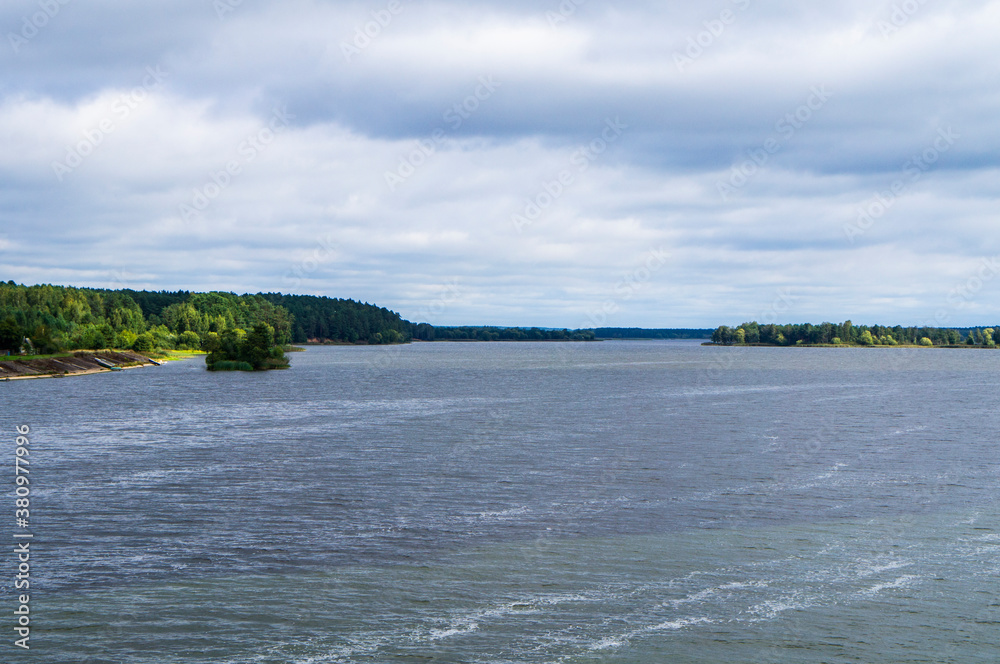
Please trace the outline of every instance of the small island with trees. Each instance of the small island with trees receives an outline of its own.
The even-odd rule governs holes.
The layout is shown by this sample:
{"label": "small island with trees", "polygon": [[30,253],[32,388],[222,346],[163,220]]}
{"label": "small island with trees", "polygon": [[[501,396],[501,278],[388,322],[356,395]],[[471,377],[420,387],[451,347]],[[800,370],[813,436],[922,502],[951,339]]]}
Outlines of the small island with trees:
{"label": "small island with trees", "polygon": [[734,328],[722,325],[712,333],[711,344],[720,345],[765,346],[802,346],[817,347],[832,346],[883,347],[900,346],[923,347],[967,347],[996,348],[996,328],[958,328],[912,327],[872,325],[855,325],[849,320],[839,324],[826,322],[819,325],[805,324],[782,325],[774,324],[744,323]]}
{"label": "small island with trees", "polygon": [[207,368],[211,371],[227,370],[254,371],[289,368],[290,364],[283,346],[277,343],[274,328],[268,324],[262,322],[256,324],[249,333],[237,328],[228,330],[208,340],[203,347],[209,352],[206,358]]}

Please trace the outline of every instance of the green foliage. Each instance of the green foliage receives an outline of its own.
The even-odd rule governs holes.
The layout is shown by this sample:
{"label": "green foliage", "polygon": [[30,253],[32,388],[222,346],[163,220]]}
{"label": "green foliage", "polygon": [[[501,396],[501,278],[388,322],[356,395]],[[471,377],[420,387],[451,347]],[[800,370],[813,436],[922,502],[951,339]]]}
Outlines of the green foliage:
{"label": "green foliage", "polygon": [[927,337],[923,337],[919,340],[919,344],[922,346],[933,346],[934,344],[932,340]]}
{"label": "green foliage", "polygon": [[190,330],[182,332],[178,335],[177,347],[181,349],[196,350],[200,349],[202,344],[201,339],[197,333]]}
{"label": "green foliage", "polygon": [[166,326],[161,324],[150,329],[148,333],[152,335],[154,340],[153,344],[155,349],[172,349],[175,347],[177,338]]}
{"label": "green foliage", "polygon": [[9,317],[0,324],[0,351],[5,351],[18,352],[21,347],[24,335],[22,330],[13,317]]}
{"label": "green foliage", "polygon": [[66,350],[66,343],[64,339],[60,337],[53,336],[52,330],[48,326],[42,325],[38,325],[28,337],[27,343],[32,352],[36,352],[40,354],[56,354]]}
{"label": "green foliage", "polygon": [[[788,325],[760,324],[756,322],[744,323],[735,329],[722,325],[714,331],[712,337],[714,343],[726,345],[744,343],[738,340],[742,337],[747,344],[775,345],[861,345],[868,346],[925,345],[940,346],[957,345],[963,343],[988,347],[997,347],[993,338],[994,329],[966,329],[967,337],[963,337],[962,330],[924,327],[855,326],[849,320],[841,324],[823,323],[819,325],[805,324]],[[924,339],[930,340],[930,344],[924,343]]]}
{"label": "green foliage", "polygon": [[[538,328],[468,327],[434,327],[425,323],[416,325],[402,319],[398,313],[366,303],[343,299],[274,293],[247,295],[220,292],[152,291],[84,289],[49,285],[27,286],[0,282],[0,321],[11,321],[7,335],[21,334],[29,339],[31,352],[56,353],[68,350],[114,347],[150,352],[158,349],[199,348],[212,353],[236,343],[226,333],[241,334],[263,322],[273,329],[275,347],[312,340],[360,344],[405,344],[413,339],[430,340],[519,341],[566,340],[583,341],[601,338],[705,338],[704,330],[636,330],[613,328],[598,330],[543,330]],[[255,362],[272,366],[287,366],[287,360],[268,349],[266,359],[257,352]],[[766,342],[756,324],[744,329],[746,343]],[[238,347],[227,350],[239,354]]]}
{"label": "green foliage", "polygon": [[[399,314],[370,304],[341,299],[302,295],[284,295],[277,292],[253,296],[269,303],[277,309],[286,310],[290,315],[291,323],[287,330],[281,321],[261,318],[275,328],[278,342],[284,344],[291,343],[304,343],[308,341],[372,344],[406,343],[415,337],[412,329],[418,327],[402,319]],[[428,325],[420,329],[435,329]]]}
{"label": "green foliage", "polygon": [[159,318],[168,328],[180,333],[188,332],[201,333],[208,330],[207,316],[198,311],[190,302],[172,304],[162,311]]}
{"label": "green foliage", "polygon": [[130,330],[125,329],[120,331],[115,337],[113,345],[115,348],[124,349],[132,348],[138,337],[138,335]]}
{"label": "green foliage", "polygon": [[220,336],[217,332],[211,331],[202,335],[201,350],[210,353],[216,350],[220,347]]}
{"label": "green foliage", "polygon": [[734,333],[730,327],[723,325],[716,329],[712,336],[712,341],[717,344],[729,345],[735,342],[735,338]]}
{"label": "green foliage", "polygon": [[[138,343],[143,352],[162,349],[202,347],[202,336],[235,328],[249,329],[263,321],[274,328],[277,343],[291,342],[293,319],[288,310],[260,295],[237,295],[229,293],[150,292],[146,291],[85,289],[47,285],[27,286],[0,282],[0,320],[8,324],[3,330],[10,336],[28,337],[35,351],[49,353],[78,349],[131,348]],[[409,340],[403,335],[383,335],[390,341]],[[15,352],[21,343],[8,341]]]}
{"label": "green foliage", "polygon": [[101,324],[89,323],[76,326],[69,340],[71,348],[103,349],[112,345],[115,335],[111,327],[107,322]]}
{"label": "green foliage", "polygon": [[229,370],[261,370],[287,368],[289,363],[281,344],[276,343],[277,336],[274,328],[267,323],[262,322],[255,325],[249,334],[238,328],[227,330],[213,340],[212,348],[206,359],[206,364],[210,370],[224,369]]}
{"label": "green foliage", "polygon": [[132,344],[132,349],[139,353],[150,352],[154,350],[156,341],[154,335],[150,332],[145,332],[137,337],[136,341]]}
{"label": "green foliage", "polygon": [[596,339],[662,339],[666,340],[679,339],[707,339],[711,337],[713,330],[709,329],[656,329],[634,328],[596,328],[592,330]]}
{"label": "green foliage", "polygon": [[266,323],[260,323],[254,327],[252,331],[247,335],[243,345],[243,353],[247,357],[249,362],[256,368],[263,367],[270,354],[271,349],[275,347],[275,332],[273,327]]}
{"label": "green foliage", "polygon": [[577,330],[573,331],[565,329],[553,330],[543,330],[539,328],[524,328],[478,327],[467,326],[463,327],[434,327],[424,324],[414,327],[413,338],[427,341],[438,340],[465,341],[581,341],[592,340],[596,338],[593,330]]}

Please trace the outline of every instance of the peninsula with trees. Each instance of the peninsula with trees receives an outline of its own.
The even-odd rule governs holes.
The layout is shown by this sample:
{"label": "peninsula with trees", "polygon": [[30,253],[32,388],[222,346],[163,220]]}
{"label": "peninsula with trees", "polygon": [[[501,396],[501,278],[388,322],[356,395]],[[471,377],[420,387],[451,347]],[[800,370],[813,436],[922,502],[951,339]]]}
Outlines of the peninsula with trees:
{"label": "peninsula with trees", "polygon": [[722,325],[712,333],[711,343],[718,345],[780,346],[855,346],[866,347],[889,346],[942,347],[971,347],[996,348],[997,328],[953,328],[885,326],[879,325],[855,325],[849,320],[842,323],[802,324],[780,325],[774,324],[744,323],[734,328]]}
{"label": "peninsula with trees", "polygon": [[125,366],[126,351],[130,367],[149,363],[147,358],[168,350],[206,352],[206,365],[213,370],[262,370],[288,367],[285,349],[291,343],[391,344],[411,341],[411,324],[394,312],[370,304],[333,298],[262,293],[251,295],[217,292],[109,290],[47,285],[28,286],[0,281],[0,356],[9,355],[9,360],[0,362],[0,379],[35,374],[62,375],[83,372],[82,365],[97,362],[87,351],[115,349],[122,360],[121,365],[103,355],[96,357],[109,368]]}
{"label": "peninsula with trees", "polygon": [[97,372],[151,364],[150,358],[177,351],[205,353],[208,370],[260,370],[288,368],[289,362],[285,354],[290,344],[388,345],[422,341],[590,341],[596,338],[593,330],[568,330],[509,327],[437,327],[405,321],[398,313],[368,303],[320,296],[265,293],[239,295],[225,292],[160,291],[96,289],[49,285],[29,286],[0,281],[0,379]]}

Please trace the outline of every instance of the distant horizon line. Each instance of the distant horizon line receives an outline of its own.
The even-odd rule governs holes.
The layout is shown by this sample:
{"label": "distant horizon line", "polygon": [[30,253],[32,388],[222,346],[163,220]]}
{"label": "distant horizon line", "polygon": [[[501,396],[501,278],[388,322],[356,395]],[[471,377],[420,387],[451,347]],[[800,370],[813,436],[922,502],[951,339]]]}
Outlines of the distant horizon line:
{"label": "distant horizon line", "polygon": [[[99,291],[125,291],[159,293],[227,293],[237,295],[275,294],[296,297],[313,297],[348,300],[388,309],[396,313],[405,321],[415,325],[430,325],[436,328],[499,328],[528,330],[535,329],[550,331],[559,330],[585,331],[590,330],[665,331],[711,332],[728,324],[709,326],[653,327],[637,325],[627,325],[579,327],[542,325],[480,324],[463,323],[457,324],[435,324],[424,321],[415,321],[405,318],[402,313],[376,303],[358,299],[333,295],[318,295],[311,293],[295,293],[278,290],[258,290],[254,292],[246,291],[241,294],[234,290],[215,289],[211,290],[198,290],[183,288],[154,290],[145,288],[135,288],[122,284],[119,288],[87,286],[73,286],[64,284],[46,283],[24,284],[10,280],[0,280],[0,284],[27,287],[36,287],[47,286]],[[742,324],[755,322],[759,325],[809,325],[818,326],[827,323],[837,325],[849,321],[854,325],[869,327],[939,329],[960,331],[981,329],[1000,326],[988,324],[972,325],[946,326],[919,324],[854,323],[850,317],[838,323],[831,319],[825,320],[818,323],[809,321],[804,322],[764,323],[757,321],[746,321],[731,326],[736,327]]]}

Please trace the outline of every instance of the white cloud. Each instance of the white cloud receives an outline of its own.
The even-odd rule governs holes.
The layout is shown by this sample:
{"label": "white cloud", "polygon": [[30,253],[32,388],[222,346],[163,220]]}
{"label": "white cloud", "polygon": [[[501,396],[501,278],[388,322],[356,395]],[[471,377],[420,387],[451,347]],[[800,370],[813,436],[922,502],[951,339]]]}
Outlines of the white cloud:
{"label": "white cloud", "polygon": [[[893,9],[857,1],[827,6],[723,2],[682,8],[592,1],[553,27],[538,3],[408,3],[355,58],[346,59],[341,47],[384,3],[245,3],[221,21],[202,3],[181,3],[168,19],[155,11],[106,3],[94,14],[66,11],[19,53],[0,54],[0,197],[4,216],[0,260],[3,279],[105,286],[124,273],[133,287],[313,292],[376,302],[416,319],[426,315],[443,284],[460,283],[460,293],[435,310],[436,322],[582,326],[611,301],[610,325],[711,326],[762,317],[782,297],[795,297],[786,320],[861,319],[907,323],[931,317],[983,257],[1000,254],[994,235],[1000,97],[995,89],[1000,2],[925,5],[888,36],[880,27]],[[908,159],[933,145],[938,130],[951,127],[960,137],[854,241],[844,232],[862,208],[901,177]],[[814,87],[826,85],[832,93],[726,201],[717,188],[777,131],[777,122],[806,103]],[[948,324],[985,324],[1000,300],[1000,280],[949,310]],[[681,72],[674,58],[728,7],[736,18]],[[454,128],[446,115],[491,75],[500,85]],[[583,152],[615,118],[628,127],[596,153]],[[403,159],[419,163],[394,191],[385,180]],[[636,280],[651,251],[668,251],[670,260]],[[210,201],[197,219],[182,219],[198,190]],[[294,116],[271,137],[266,131],[277,107]],[[88,151],[61,179],[52,165]],[[541,212],[519,230],[514,220],[534,203]],[[164,81],[142,88],[150,69],[166,73]],[[70,48],[92,42],[98,29],[103,49]],[[433,153],[410,158],[428,139]],[[20,4],[0,17],[18,21]]]}

